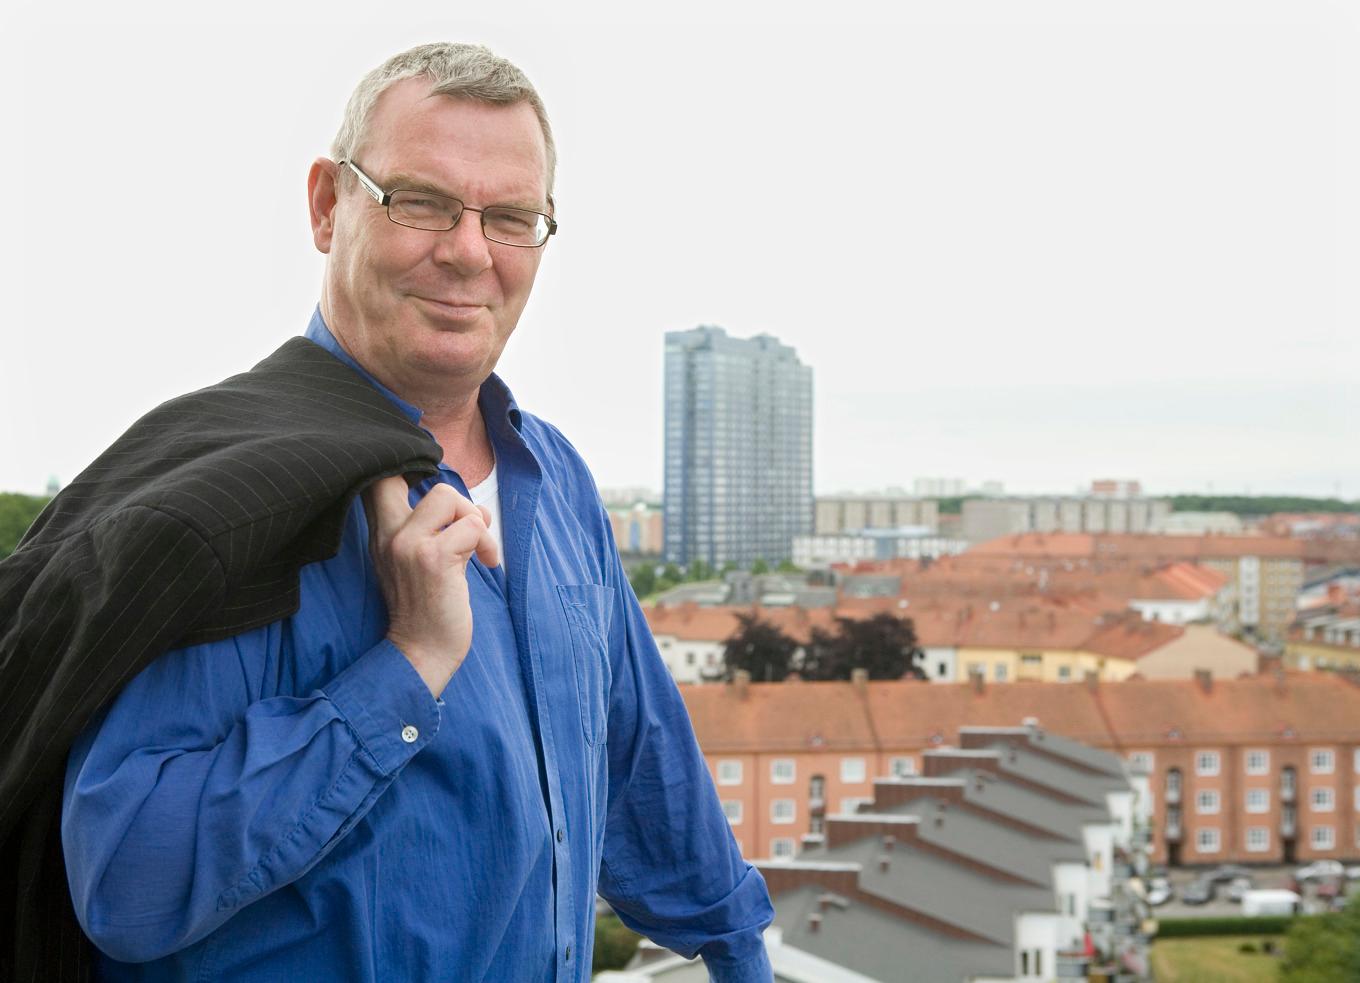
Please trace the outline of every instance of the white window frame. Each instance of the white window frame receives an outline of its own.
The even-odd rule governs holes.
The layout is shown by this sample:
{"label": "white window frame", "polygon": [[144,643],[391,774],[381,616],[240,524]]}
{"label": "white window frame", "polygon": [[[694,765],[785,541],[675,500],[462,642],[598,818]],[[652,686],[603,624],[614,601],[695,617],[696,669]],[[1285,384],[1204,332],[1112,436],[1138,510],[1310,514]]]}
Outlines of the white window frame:
{"label": "white window frame", "polygon": [[1353,772],[1360,775],[1360,747],[1353,749]]}
{"label": "white window frame", "polygon": [[795,851],[795,844],[793,838],[780,837],[772,839],[771,844],[771,857],[777,859],[793,858]]}
{"label": "white window frame", "polygon": [[1316,850],[1335,850],[1335,828],[1329,825],[1320,825],[1311,827],[1310,834],[1310,846]]}
{"label": "white window frame", "polygon": [[771,823],[779,825],[790,824],[796,822],[796,799],[771,799]]}
{"label": "white window frame", "polygon": [[1128,754],[1128,761],[1131,766],[1136,765],[1142,765],[1150,776],[1155,772],[1155,753],[1150,751],[1136,751]]}
{"label": "white window frame", "polygon": [[867,781],[867,769],[864,757],[843,757],[840,761],[840,779],[843,784],[859,784]]}
{"label": "white window frame", "polygon": [[1217,789],[1201,789],[1196,792],[1196,815],[1215,815],[1221,811],[1221,796]]}
{"label": "white window frame", "polygon": [[[1270,827],[1259,826],[1257,827],[1247,827],[1245,831],[1245,848],[1247,852],[1260,853],[1269,852],[1271,848]],[[1257,841],[1253,842],[1254,835]]]}
{"label": "white window frame", "polygon": [[736,759],[722,759],[717,762],[716,768],[717,772],[717,785],[724,786],[742,785],[743,780],[743,761]]}
{"label": "white window frame", "polygon": [[1322,786],[1311,789],[1309,795],[1310,811],[1314,812],[1327,813],[1335,811],[1335,789],[1328,786]]}
{"label": "white window frame", "polygon": [[[786,785],[793,784],[796,780],[796,759],[780,758],[771,760],[770,767],[770,779],[772,785]],[[787,766],[787,775],[782,774],[783,766]]]}
{"label": "white window frame", "polygon": [[[890,774],[894,777],[912,777],[918,774],[916,762],[914,758],[906,756],[895,756],[890,759]],[[1360,785],[1356,789],[1360,792]]]}
{"label": "white window frame", "polygon": [[1198,853],[1204,854],[1221,852],[1221,835],[1219,829],[1215,827],[1202,827],[1196,830],[1196,849]]}
{"label": "white window frame", "polygon": [[725,815],[731,826],[736,826],[742,824],[743,814],[743,805],[742,800],[722,800],[722,807]]}
{"label": "white window frame", "polygon": [[1317,775],[1335,773],[1335,754],[1333,750],[1328,748],[1312,748],[1309,753],[1309,759],[1310,773]]}
{"label": "white window frame", "polygon": [[1221,757],[1220,752],[1212,750],[1201,750],[1196,752],[1195,759],[1195,772],[1198,777],[1211,777],[1219,775],[1221,767]]}
{"label": "white window frame", "polygon": [[[1360,811],[1360,785],[1356,785],[1353,789],[1353,797],[1354,799],[1353,806],[1356,811]],[[1357,826],[1357,831],[1360,832],[1360,826]]]}
{"label": "white window frame", "polygon": [[[1253,814],[1267,813],[1270,808],[1270,790],[1263,788],[1249,788],[1245,790],[1244,805],[1245,812]],[[1257,804],[1252,804],[1255,798]]]}
{"label": "white window frame", "polygon": [[[1245,756],[1245,774],[1250,775],[1268,775],[1270,771],[1270,751],[1263,749],[1248,749]],[[1254,757],[1258,758],[1258,762],[1254,767],[1253,762]]]}

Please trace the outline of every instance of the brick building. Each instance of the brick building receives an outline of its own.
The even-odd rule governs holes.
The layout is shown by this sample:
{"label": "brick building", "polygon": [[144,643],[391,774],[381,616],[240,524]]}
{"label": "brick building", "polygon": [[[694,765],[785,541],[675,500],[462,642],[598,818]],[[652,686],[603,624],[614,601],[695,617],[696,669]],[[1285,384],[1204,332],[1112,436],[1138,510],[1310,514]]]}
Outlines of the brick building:
{"label": "brick building", "polygon": [[680,687],[738,843],[751,858],[795,856],[803,835],[823,832],[827,816],[853,812],[872,795],[874,777],[921,774],[924,752],[944,746],[963,726],[1009,726],[1027,717],[1051,732],[1116,753],[1148,769],[1152,805],[1151,854],[1156,861],[1177,864],[1233,862],[1290,863],[1322,858],[1360,859],[1360,687],[1336,673],[1287,673],[1271,664],[1265,672],[1239,679],[1147,680],[1101,683],[1093,675],[1077,685],[1040,683],[928,685],[916,682],[752,683]]}

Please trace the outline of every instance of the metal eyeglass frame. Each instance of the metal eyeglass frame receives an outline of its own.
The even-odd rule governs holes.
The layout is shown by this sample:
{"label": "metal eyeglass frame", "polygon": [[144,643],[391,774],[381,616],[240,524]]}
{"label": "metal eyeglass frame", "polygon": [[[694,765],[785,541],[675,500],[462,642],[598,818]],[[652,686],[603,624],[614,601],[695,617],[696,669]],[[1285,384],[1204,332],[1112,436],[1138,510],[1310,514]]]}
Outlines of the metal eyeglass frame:
{"label": "metal eyeglass frame", "polygon": [[547,220],[547,232],[542,241],[534,244],[505,242],[494,238],[487,232],[484,216],[486,209],[468,206],[457,197],[429,192],[430,196],[449,200],[457,203],[460,209],[453,223],[448,229],[440,230],[421,229],[398,222],[391,217],[390,206],[393,195],[398,191],[415,189],[396,189],[385,191],[350,159],[337,160],[337,167],[349,167],[364,188],[387,212],[389,220],[405,228],[415,228],[419,231],[448,231],[456,227],[465,212],[475,212],[482,216],[480,223],[482,234],[488,241],[517,248],[540,248],[545,245],[549,237],[557,233],[558,224],[554,217],[548,214],[516,206],[487,206],[487,208],[506,208],[541,216]]}

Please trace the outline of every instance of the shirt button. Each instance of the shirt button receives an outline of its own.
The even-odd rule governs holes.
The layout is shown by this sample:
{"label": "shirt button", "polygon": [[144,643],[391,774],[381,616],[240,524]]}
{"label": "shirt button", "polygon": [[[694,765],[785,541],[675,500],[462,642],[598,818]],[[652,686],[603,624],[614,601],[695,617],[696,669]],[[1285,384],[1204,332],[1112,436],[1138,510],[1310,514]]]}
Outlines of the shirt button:
{"label": "shirt button", "polygon": [[559,843],[564,842],[564,831],[559,828],[556,833],[556,838]]}
{"label": "shirt button", "polygon": [[404,742],[408,743],[413,743],[419,738],[419,731],[414,725],[406,725],[401,732],[401,737]]}
{"label": "shirt button", "polygon": [[571,947],[569,943],[565,949],[565,959],[568,963],[571,958]]}

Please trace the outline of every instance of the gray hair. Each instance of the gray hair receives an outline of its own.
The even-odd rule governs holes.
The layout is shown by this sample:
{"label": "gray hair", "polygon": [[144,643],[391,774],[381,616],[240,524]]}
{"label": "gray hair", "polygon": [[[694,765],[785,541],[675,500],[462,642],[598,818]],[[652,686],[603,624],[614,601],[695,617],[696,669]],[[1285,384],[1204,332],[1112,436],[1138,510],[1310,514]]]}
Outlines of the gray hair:
{"label": "gray hair", "polygon": [[529,104],[536,114],[545,141],[547,193],[551,196],[554,184],[556,153],[549,120],[543,102],[527,77],[517,66],[481,45],[441,42],[421,45],[393,56],[362,79],[349,99],[341,126],[331,147],[334,160],[347,160],[359,149],[370,115],[379,97],[390,85],[410,78],[427,77],[431,82],[431,93],[500,105]]}

